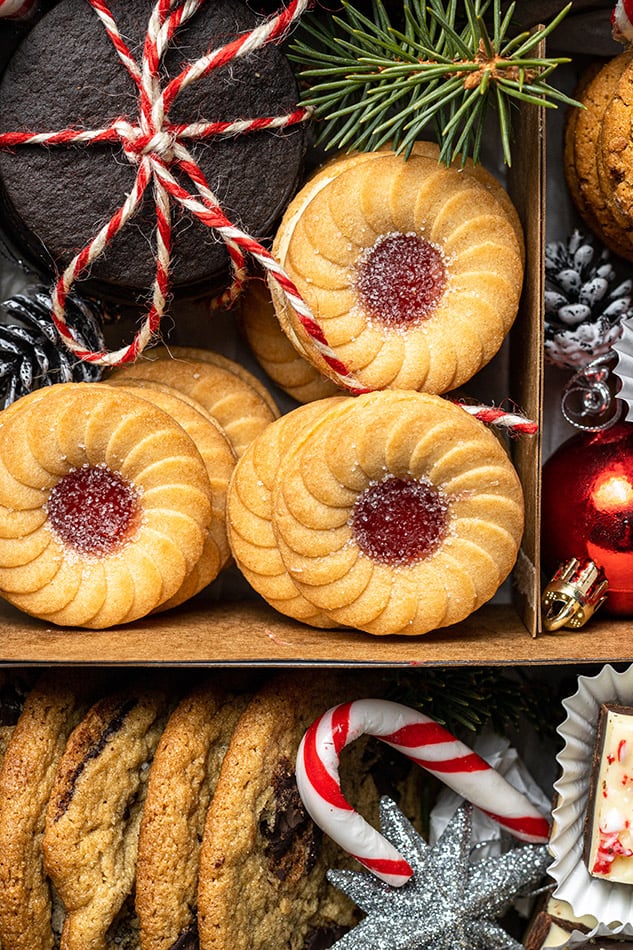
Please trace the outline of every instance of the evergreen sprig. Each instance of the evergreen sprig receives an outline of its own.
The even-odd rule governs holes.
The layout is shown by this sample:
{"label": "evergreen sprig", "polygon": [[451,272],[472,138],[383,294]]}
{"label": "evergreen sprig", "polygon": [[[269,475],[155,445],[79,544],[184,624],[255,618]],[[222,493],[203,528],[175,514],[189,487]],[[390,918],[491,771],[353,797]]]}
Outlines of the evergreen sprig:
{"label": "evergreen sprig", "polygon": [[306,16],[289,54],[300,66],[300,75],[307,85],[302,94],[303,104],[312,107],[320,125],[318,141],[329,149],[373,151],[387,144],[406,156],[430,124],[440,146],[440,160],[448,165],[460,155],[463,164],[469,156],[478,162],[486,117],[491,108],[496,110],[504,161],[511,165],[510,107],[523,102],[553,107],[559,103],[579,105],[548,82],[554,68],[568,59],[539,57],[536,48],[560,23],[573,4],[569,3],[545,28],[510,36],[515,2],[502,13],[500,0],[403,0],[401,22],[394,26],[383,0],[372,0],[370,17],[346,0],[341,0],[342,15]]}
{"label": "evergreen sprig", "polygon": [[458,735],[464,733],[479,734],[487,724],[499,735],[507,737],[527,723],[543,738],[552,739],[557,725],[564,718],[561,703],[565,691],[557,692],[551,686],[519,669],[508,671],[499,668],[477,667],[447,667],[422,669],[401,673],[390,680],[387,690],[388,698],[420,710]]}

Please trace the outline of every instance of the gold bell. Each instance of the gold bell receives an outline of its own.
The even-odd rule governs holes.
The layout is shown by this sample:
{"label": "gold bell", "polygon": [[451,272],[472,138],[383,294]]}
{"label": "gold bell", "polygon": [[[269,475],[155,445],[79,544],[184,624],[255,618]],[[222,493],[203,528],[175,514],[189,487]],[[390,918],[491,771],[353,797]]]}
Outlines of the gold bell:
{"label": "gold bell", "polygon": [[582,627],[590,618],[606,599],[608,582],[602,570],[591,560],[582,561],[572,558],[560,566],[544,590],[542,598],[543,614],[543,625],[547,631],[555,631],[564,627],[575,629]]}

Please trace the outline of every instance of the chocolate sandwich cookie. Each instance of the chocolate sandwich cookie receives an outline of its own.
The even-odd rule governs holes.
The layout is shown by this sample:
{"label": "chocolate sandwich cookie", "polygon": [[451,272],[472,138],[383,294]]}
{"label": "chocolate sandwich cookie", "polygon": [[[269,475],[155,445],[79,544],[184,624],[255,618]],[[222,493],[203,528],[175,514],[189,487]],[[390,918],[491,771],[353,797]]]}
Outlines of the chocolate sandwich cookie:
{"label": "chocolate sandwich cookie", "polygon": [[136,908],[140,922],[140,943],[142,950],[184,950],[198,947],[196,909],[200,845],[208,807],[216,785],[223,759],[235,725],[248,700],[248,695],[230,695],[218,686],[204,682],[181,701],[170,717],[160,741],[151,767],[139,836],[136,882]]}
{"label": "chocolate sandwich cookie", "polygon": [[119,927],[118,940],[133,946],[124,906],[132,891],[135,878],[139,828],[151,762],[170,710],[168,694],[157,685],[140,689],[128,688],[102,699],[93,705],[70,736],[57,770],[48,806],[44,839],[45,866],[65,907],[62,937],[63,950],[104,950],[113,945],[112,932]]}
{"label": "chocolate sandwich cookie", "polygon": [[[329,670],[325,675],[289,671],[274,678],[253,697],[234,730],[207,817],[201,849],[198,900],[198,924],[201,950],[267,950],[284,947],[293,950],[329,946],[357,921],[352,903],[326,881],[328,867],[351,867],[353,860],[317,829],[303,807],[295,780],[295,757],[304,731],[330,704],[358,697],[358,684]],[[356,805],[375,822],[380,794],[374,779],[376,761],[368,744],[358,741],[344,751],[349,754],[341,764],[341,774]],[[422,773],[405,763],[405,778],[393,782],[392,797],[412,787]],[[399,804],[414,818],[401,795]],[[418,789],[414,798],[418,805],[422,798]],[[364,687],[372,691],[372,683],[363,682]]]}
{"label": "chocolate sandwich cookie", "polygon": [[88,691],[97,685],[97,678],[64,673],[62,678],[57,671],[44,674],[29,693],[8,743],[0,776],[0,887],[2,894],[0,905],[0,944],[4,950],[49,950],[53,945],[53,903],[48,879],[44,869],[42,846],[47,805],[56,768],[64,750],[68,736],[88,707]]}
{"label": "chocolate sandwich cookie", "polygon": [[[0,86],[0,131],[53,132],[69,128],[92,130],[110,127],[115,119],[138,125],[138,90],[91,5],[62,0],[36,24],[10,60]],[[33,145],[0,152],[0,190],[6,227],[21,250],[47,271],[64,268],[120,208],[133,188],[139,159],[119,142],[46,148]],[[186,142],[220,205],[235,224],[259,240],[269,235],[300,179],[306,134],[301,124],[284,129],[258,130],[236,135],[207,137]],[[297,84],[289,64],[276,43],[234,59],[181,89],[169,109],[160,134],[169,126],[286,116],[297,107]],[[150,185],[133,220],[108,245],[107,253],[92,265],[91,280],[101,294],[128,299],[151,286],[156,270],[149,244],[156,225],[156,213]],[[236,0],[216,0],[203,6],[174,34],[161,65],[163,88],[188,64],[262,22],[245,4]],[[174,234],[172,269],[174,289],[190,294],[207,293],[224,282],[228,271],[228,255],[217,234],[180,206],[173,213]],[[109,5],[121,35],[139,61],[154,4],[151,0],[113,0]],[[195,194],[195,188],[174,159],[173,153],[161,146],[160,158],[182,186]]]}

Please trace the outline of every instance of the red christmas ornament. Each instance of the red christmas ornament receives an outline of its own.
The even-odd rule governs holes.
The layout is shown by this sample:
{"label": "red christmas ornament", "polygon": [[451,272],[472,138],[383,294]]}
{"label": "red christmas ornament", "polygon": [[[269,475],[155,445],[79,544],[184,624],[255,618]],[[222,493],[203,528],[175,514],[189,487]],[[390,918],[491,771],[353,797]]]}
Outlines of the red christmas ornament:
{"label": "red christmas ornament", "polygon": [[616,615],[633,615],[633,424],[621,420],[608,428],[595,432],[581,432],[563,443],[544,465],[542,495],[542,557],[544,570],[552,575],[561,563],[571,558],[590,559],[604,571],[609,585],[604,611]]}

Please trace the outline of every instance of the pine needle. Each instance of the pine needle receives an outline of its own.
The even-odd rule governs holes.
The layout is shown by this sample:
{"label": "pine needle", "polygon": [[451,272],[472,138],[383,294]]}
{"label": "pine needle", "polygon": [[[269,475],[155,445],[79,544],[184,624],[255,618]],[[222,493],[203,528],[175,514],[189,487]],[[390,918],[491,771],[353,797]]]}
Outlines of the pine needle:
{"label": "pine needle", "polygon": [[517,105],[580,105],[547,82],[554,69],[568,58],[536,57],[535,48],[559,25],[573,4],[566,5],[548,25],[531,33],[510,34],[515,3],[502,14],[500,0],[403,0],[402,22],[394,25],[382,0],[371,0],[371,16],[360,12],[349,0],[341,0],[342,12],[336,16],[307,15],[290,50],[290,57],[300,65],[300,75],[305,85],[301,100],[315,112],[319,145],[330,148],[371,151],[389,142],[396,152],[408,155],[416,138],[427,136],[429,126],[436,130],[443,162],[479,160],[484,125],[488,112],[495,112],[504,162],[511,165],[511,109]]}

